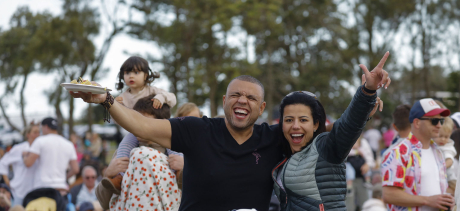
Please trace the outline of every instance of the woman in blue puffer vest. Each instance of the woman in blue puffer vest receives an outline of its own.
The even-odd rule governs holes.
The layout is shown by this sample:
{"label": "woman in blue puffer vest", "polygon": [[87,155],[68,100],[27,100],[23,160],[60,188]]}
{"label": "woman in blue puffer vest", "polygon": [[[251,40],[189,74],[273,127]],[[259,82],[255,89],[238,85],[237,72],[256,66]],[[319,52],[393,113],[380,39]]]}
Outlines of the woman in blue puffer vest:
{"label": "woman in blue puffer vest", "polygon": [[344,113],[334,124],[331,132],[327,133],[325,125],[326,117],[324,109],[313,93],[302,91],[290,93],[281,101],[280,110],[281,115],[279,127],[282,141],[281,145],[286,158],[275,167],[272,172],[275,192],[279,199],[282,210],[299,211],[309,210],[313,211],[334,210],[346,210],[345,203],[346,187],[345,166],[344,161],[361,133],[372,110],[382,103],[376,96],[376,90],[383,86],[388,87],[391,81],[387,72],[383,70],[383,66],[389,54],[388,51],[375,69],[370,73],[364,65],[359,66],[364,70],[363,81],[367,82],[359,87],[350,104]]}

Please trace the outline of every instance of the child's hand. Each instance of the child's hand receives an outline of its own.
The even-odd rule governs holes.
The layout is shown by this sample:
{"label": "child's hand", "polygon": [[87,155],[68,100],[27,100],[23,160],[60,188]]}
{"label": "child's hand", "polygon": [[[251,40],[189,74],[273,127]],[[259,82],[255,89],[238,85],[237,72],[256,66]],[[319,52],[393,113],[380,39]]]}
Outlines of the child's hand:
{"label": "child's hand", "polygon": [[124,105],[123,102],[123,98],[120,96],[119,96],[115,98],[116,101],[123,105]]}
{"label": "child's hand", "polygon": [[162,107],[162,103],[160,102],[161,101],[155,98],[154,98],[150,100],[154,101],[153,102],[153,107],[156,109],[161,109]]}
{"label": "child's hand", "polygon": [[120,172],[124,172],[127,170],[129,163],[129,158],[127,157],[120,157],[122,158],[117,158],[112,160],[107,168],[104,173],[104,177],[105,176],[110,178],[115,176]]}
{"label": "child's hand", "polygon": [[169,154],[168,161],[171,169],[178,171],[181,171],[183,169],[184,163],[184,158],[181,156],[173,154],[171,154],[170,156]]}

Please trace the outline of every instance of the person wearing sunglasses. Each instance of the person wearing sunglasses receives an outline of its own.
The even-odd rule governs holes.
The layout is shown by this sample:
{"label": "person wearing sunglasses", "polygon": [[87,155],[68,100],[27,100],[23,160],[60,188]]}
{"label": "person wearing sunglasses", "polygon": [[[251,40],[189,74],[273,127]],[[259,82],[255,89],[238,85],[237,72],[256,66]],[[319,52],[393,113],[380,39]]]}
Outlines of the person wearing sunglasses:
{"label": "person wearing sunglasses", "polygon": [[383,198],[389,209],[397,211],[402,210],[420,210],[424,211],[439,210],[450,210],[455,204],[454,198],[446,192],[448,186],[445,161],[443,153],[433,139],[439,137],[440,129],[444,122],[444,118],[450,115],[450,110],[441,108],[432,98],[426,98],[415,102],[410,111],[409,118],[411,125],[411,132],[408,137],[390,148],[388,154],[386,154],[381,165],[381,171],[383,178]]}
{"label": "person wearing sunglasses", "polygon": [[87,202],[90,202],[97,201],[96,193],[95,192],[97,181],[97,173],[96,169],[92,166],[88,165],[83,167],[82,172],[83,183],[74,187],[70,190],[70,194],[72,195],[72,201],[78,209],[83,203]]}
{"label": "person wearing sunglasses", "polygon": [[302,91],[296,91],[285,96],[280,105],[280,120],[279,127],[282,151],[285,157],[272,171],[275,193],[280,201],[281,210],[315,210],[319,211],[330,210],[346,210],[345,198],[346,194],[346,181],[345,160],[362,132],[374,108],[381,103],[375,92],[381,87],[388,87],[391,82],[383,67],[388,55],[388,51],[374,70],[370,73],[364,65],[359,65],[364,72],[363,79],[364,84],[358,88],[348,107],[339,119],[335,122],[330,132],[326,132],[326,114],[322,105],[313,93]]}

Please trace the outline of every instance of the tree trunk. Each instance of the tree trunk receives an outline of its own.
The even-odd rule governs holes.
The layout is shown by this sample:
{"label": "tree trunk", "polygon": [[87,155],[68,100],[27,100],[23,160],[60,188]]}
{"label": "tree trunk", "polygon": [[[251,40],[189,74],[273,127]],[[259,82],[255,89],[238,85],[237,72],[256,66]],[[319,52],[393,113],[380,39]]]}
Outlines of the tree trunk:
{"label": "tree trunk", "polygon": [[88,127],[88,131],[91,132],[92,132],[93,116],[92,118],[93,114],[93,110],[92,105],[91,103],[88,104],[87,113]]}
{"label": "tree trunk", "polygon": [[[58,84],[55,96],[56,98],[54,104],[56,114],[56,118],[58,123],[58,131],[57,129],[58,134],[63,135],[63,117],[62,112],[60,108],[61,99],[62,93],[62,86],[61,88]],[[61,82],[64,81],[63,79]]]}
{"label": "tree trunk", "polygon": [[12,130],[20,132],[19,128],[16,127],[10,120],[5,111],[4,105],[2,103],[3,97],[1,97],[0,100],[0,108],[5,119],[5,120]]}
{"label": "tree trunk", "polygon": [[[456,110],[460,111],[460,96],[458,98],[458,109]],[[456,91],[460,94],[460,83],[458,83],[458,91]],[[460,74],[459,75],[460,77]]]}
{"label": "tree trunk", "polygon": [[426,92],[425,97],[430,97],[430,89],[429,78],[430,60],[430,52],[429,54],[430,49],[429,38],[430,40],[429,35],[426,34],[426,30],[424,29],[423,25],[419,25],[422,27],[422,54],[423,64],[422,71],[423,83],[425,94]]}
{"label": "tree trunk", "polygon": [[374,52],[372,43],[373,39],[373,25],[375,16],[370,8],[372,8],[371,3],[367,5],[368,10],[366,14],[363,18],[365,19],[364,21],[366,30],[367,30],[369,36],[367,41],[368,49],[369,63],[368,63],[370,67],[374,67],[377,63],[374,65],[375,60],[374,62],[375,57],[374,56]]}
{"label": "tree trunk", "polygon": [[28,74],[31,72],[28,70],[24,72],[24,78],[22,86],[20,92],[20,102],[21,116],[23,124],[23,128],[26,128],[27,124],[27,121],[26,121],[24,108],[26,104],[25,101],[24,97],[24,93],[28,77]]}
{"label": "tree trunk", "polygon": [[[211,76],[208,81],[209,81],[208,85],[210,89],[209,95],[211,112],[211,117],[213,117],[217,116],[217,108],[218,104],[217,100],[219,100],[216,98],[218,86],[217,81],[215,76],[213,77]],[[208,66],[209,69],[213,68]]]}
{"label": "tree trunk", "polygon": [[266,99],[266,111],[268,112],[268,116],[267,120],[269,124],[272,124],[273,120],[273,104],[274,86],[275,84],[273,76],[273,64],[271,59],[272,53],[272,49],[270,45],[267,50],[268,50],[268,55],[267,80],[267,84],[265,85],[269,85],[266,88],[267,92],[265,93]]}
{"label": "tree trunk", "polygon": [[69,99],[69,111],[68,126],[69,138],[71,133],[72,134],[75,131],[73,130],[74,124],[74,120],[73,116],[74,112],[74,99],[75,98],[71,97]]}

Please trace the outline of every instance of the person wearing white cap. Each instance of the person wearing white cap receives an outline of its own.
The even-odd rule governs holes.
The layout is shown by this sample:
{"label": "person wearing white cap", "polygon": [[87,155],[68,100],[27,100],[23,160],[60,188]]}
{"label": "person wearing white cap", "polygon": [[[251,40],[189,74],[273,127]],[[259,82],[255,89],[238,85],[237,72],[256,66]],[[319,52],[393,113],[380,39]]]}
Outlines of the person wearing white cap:
{"label": "person wearing white cap", "polygon": [[383,198],[389,209],[397,211],[402,210],[416,210],[427,211],[450,210],[455,204],[454,197],[446,193],[448,185],[446,174],[445,160],[443,154],[432,138],[438,137],[441,126],[444,122],[444,117],[449,116],[450,110],[441,108],[432,98],[426,98],[419,101],[415,102],[410,111],[409,120],[411,124],[411,132],[408,137],[389,149],[389,153],[385,155],[384,159],[381,166],[381,171],[383,178]]}

